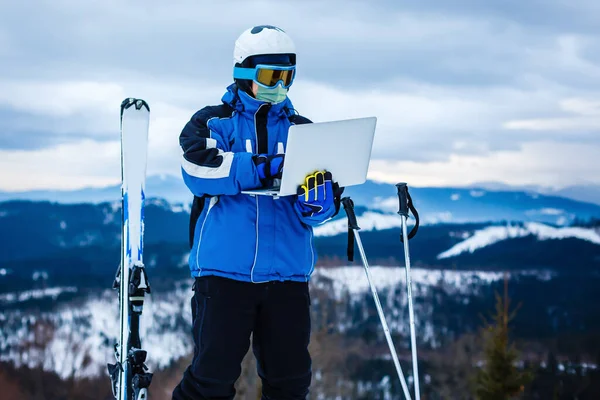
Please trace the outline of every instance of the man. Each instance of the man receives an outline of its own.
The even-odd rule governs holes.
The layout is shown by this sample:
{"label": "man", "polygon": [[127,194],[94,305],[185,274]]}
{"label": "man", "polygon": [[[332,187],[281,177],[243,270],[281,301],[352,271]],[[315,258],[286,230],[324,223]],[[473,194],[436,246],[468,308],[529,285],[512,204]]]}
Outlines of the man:
{"label": "man", "polygon": [[220,105],[206,107],[196,113],[183,129],[179,140],[183,151],[182,172],[185,183],[195,196],[190,225],[191,252],[189,258],[190,269],[195,280],[192,303],[194,350],[193,360],[173,394],[173,399],[232,399],[235,395],[234,384],[241,372],[241,362],[249,347],[251,335],[258,372],[263,381],[263,400],[305,399],[311,382],[311,360],[308,350],[310,335],[310,302],[308,283],[316,261],[312,228],[334,216],[339,210],[339,190],[328,172],[318,172],[308,177],[296,196],[276,197],[241,194],[242,190],[266,187],[281,177],[288,129],[292,124],[311,123],[307,119],[297,114],[286,94],[295,77],[296,63],[295,47],[289,36],[280,28],[264,25],[248,29],[236,41],[234,52],[234,84],[228,87]]}

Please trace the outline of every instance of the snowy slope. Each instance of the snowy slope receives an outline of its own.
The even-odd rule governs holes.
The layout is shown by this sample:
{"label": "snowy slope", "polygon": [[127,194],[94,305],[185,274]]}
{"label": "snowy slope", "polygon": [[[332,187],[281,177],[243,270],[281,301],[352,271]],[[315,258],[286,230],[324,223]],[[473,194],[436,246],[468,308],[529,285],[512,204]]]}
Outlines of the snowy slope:
{"label": "snowy slope", "polygon": [[[67,303],[45,312],[12,309],[0,312],[0,361],[12,361],[17,365],[42,366],[47,370],[55,371],[63,378],[74,377],[97,376],[105,374],[106,362],[112,362],[113,354],[112,346],[118,332],[118,304],[114,291],[107,290],[86,300]],[[190,335],[190,281],[186,280],[178,284],[171,291],[152,294],[147,298],[140,328],[143,346],[149,350],[148,363],[152,369],[163,367],[194,351]],[[311,282],[312,289],[321,288],[332,300],[339,299],[347,292],[350,296],[355,308],[361,308],[360,315],[368,315],[371,302],[369,289],[362,267],[352,266],[326,269],[318,268]],[[459,272],[435,270],[426,270],[415,268],[413,272],[414,296],[422,299],[428,296],[432,288],[442,285],[452,293],[465,298],[474,295],[483,287],[501,278],[501,274],[485,272]],[[375,267],[371,268],[374,280],[385,302],[386,309],[391,310],[390,328],[396,332],[407,334],[406,297],[403,293],[404,272],[402,268]],[[418,301],[416,305],[418,332],[420,338],[425,342],[436,344],[438,339],[432,320],[433,306],[427,302]],[[334,301],[341,308],[336,329],[345,331],[365,322],[348,313],[342,303]],[[2,299],[11,302],[26,300],[32,296],[15,294]],[[52,296],[56,291],[50,290],[43,295]],[[56,290],[71,290],[69,287]]]}
{"label": "snowy slope", "polygon": [[[456,293],[471,293],[478,285],[490,283],[502,279],[502,273],[494,272],[433,270],[418,268],[411,268],[411,278],[414,285],[434,286],[442,284],[452,286]],[[336,298],[341,298],[342,293],[347,292],[352,295],[365,293],[370,290],[363,267],[337,267],[333,268],[324,268],[316,269],[315,277],[325,277],[331,279],[334,283],[335,294]],[[401,285],[405,285],[405,271],[403,267],[370,267],[374,285],[379,289],[391,288]]]}
{"label": "snowy slope", "polygon": [[[4,293],[0,294],[0,305],[6,305],[15,303],[19,303],[31,300],[37,300],[45,298],[49,298],[51,300],[56,300],[62,293],[77,293],[77,287],[52,287],[54,288],[39,289],[20,291],[21,292]],[[0,275],[6,275],[6,270],[0,270]]]}
{"label": "snowy slope", "polygon": [[[401,218],[396,214],[385,213],[376,211],[367,211],[361,214],[357,212],[358,223],[362,231],[381,230],[401,227]],[[344,218],[339,218],[317,227],[314,230],[315,236],[333,236],[348,232],[347,220],[344,214]]]}
{"label": "snowy slope", "polygon": [[[119,331],[118,298],[113,291],[107,290],[100,295],[91,297],[82,304],[65,304],[57,309],[43,313],[15,311],[0,313],[0,361],[12,361],[18,366],[23,364],[31,367],[42,365],[44,369],[57,372],[62,378],[94,376],[105,374],[106,362],[113,362],[114,354],[112,348]],[[192,348],[189,332],[189,300],[192,294],[187,285],[182,285],[168,293],[153,294],[147,297],[140,325],[140,332],[144,347],[151,349],[147,363],[152,366],[166,367],[174,360],[188,354]],[[38,346],[40,342],[44,343],[43,347]]]}
{"label": "snowy slope", "polygon": [[488,246],[505,240],[533,235],[539,240],[560,239],[573,238],[587,241],[600,246],[600,234],[595,230],[590,228],[570,227],[562,227],[558,228],[538,223],[533,222],[520,225],[492,226],[476,231],[469,237],[436,256],[439,260],[457,256],[466,252],[471,253]]}

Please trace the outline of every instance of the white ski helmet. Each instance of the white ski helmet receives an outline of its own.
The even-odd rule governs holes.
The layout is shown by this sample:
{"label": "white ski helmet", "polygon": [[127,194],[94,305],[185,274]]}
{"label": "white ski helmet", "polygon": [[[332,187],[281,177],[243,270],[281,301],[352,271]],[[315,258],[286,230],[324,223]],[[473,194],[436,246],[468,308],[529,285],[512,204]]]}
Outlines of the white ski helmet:
{"label": "white ski helmet", "polygon": [[277,54],[288,54],[292,55],[294,65],[296,55],[295,46],[292,40],[287,33],[280,28],[269,25],[260,25],[249,29],[243,32],[238,38],[235,43],[233,58],[234,60],[234,65],[241,64],[249,57],[258,55]]}

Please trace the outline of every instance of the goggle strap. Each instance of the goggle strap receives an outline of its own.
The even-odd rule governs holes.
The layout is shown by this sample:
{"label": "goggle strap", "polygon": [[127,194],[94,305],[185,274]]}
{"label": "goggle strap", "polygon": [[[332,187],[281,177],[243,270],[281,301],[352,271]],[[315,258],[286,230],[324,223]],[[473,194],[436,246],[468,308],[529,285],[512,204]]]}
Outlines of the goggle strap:
{"label": "goggle strap", "polygon": [[256,75],[256,69],[254,68],[250,68],[234,67],[233,76],[234,78],[246,80],[254,80]]}

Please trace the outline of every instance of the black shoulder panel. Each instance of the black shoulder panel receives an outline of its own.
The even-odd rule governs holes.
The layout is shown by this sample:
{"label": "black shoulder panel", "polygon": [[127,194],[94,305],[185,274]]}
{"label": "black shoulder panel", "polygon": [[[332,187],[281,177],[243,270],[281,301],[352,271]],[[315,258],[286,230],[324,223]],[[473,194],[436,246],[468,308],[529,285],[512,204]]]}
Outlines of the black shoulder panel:
{"label": "black shoulder panel", "polygon": [[290,115],[289,120],[290,122],[298,125],[312,123],[312,121],[305,117],[298,114],[295,114],[291,116]]}
{"label": "black shoulder panel", "polygon": [[212,118],[226,118],[232,116],[233,110],[228,104],[222,104],[217,106],[208,106],[196,112],[185,126],[182,131],[179,139],[180,145],[184,151],[187,151],[190,146],[198,140],[198,138],[206,138],[210,137],[210,133],[207,127],[207,122]]}

